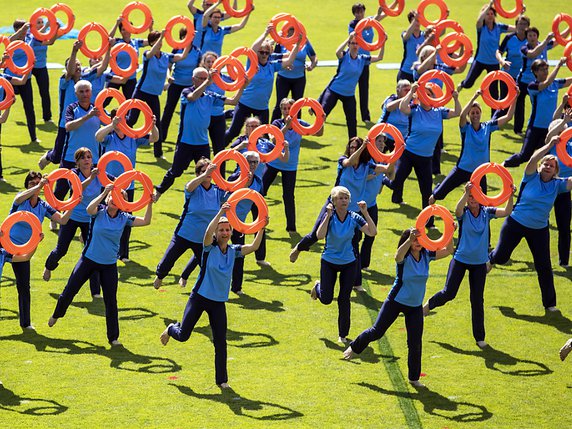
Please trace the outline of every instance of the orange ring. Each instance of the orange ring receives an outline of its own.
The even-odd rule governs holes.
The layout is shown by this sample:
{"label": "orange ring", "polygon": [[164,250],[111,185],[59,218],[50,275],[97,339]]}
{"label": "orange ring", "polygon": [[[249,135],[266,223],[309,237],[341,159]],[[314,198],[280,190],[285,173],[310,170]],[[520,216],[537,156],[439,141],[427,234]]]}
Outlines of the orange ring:
{"label": "orange ring", "polygon": [[[150,133],[153,127],[153,112],[146,102],[138,99],[128,99],[121,104],[117,110],[116,115],[122,118],[117,127],[126,135],[133,138],[141,138]],[[145,123],[142,127],[135,129],[126,124],[125,118],[130,109],[138,109],[144,114]]]}
{"label": "orange ring", "polygon": [[[435,204],[426,207],[421,211],[417,218],[416,227],[419,233],[417,237],[419,243],[426,249],[430,251],[436,251],[447,246],[452,239],[455,229],[454,224],[454,220],[448,209],[440,205]],[[427,235],[425,229],[428,219],[433,216],[437,216],[442,218],[444,223],[444,231],[440,239],[436,240],[431,240]]]}
{"label": "orange ring", "polygon": [[[512,104],[517,97],[517,85],[513,78],[506,72],[498,70],[499,71],[492,71],[486,75],[481,84],[482,97],[486,104],[493,109],[506,109]],[[490,87],[491,83],[498,80],[504,82],[508,88],[508,92],[505,98],[498,100],[493,98],[490,93]]]}
{"label": "orange ring", "polygon": [[[448,8],[444,0],[421,0],[417,8],[417,18],[421,25],[427,27],[431,25],[435,25],[447,18]],[[439,19],[435,21],[431,21],[427,20],[424,14],[426,7],[430,5],[436,5],[440,10],[441,15]]]}
{"label": "orange ring", "polygon": [[[58,30],[58,26],[56,17],[52,10],[45,8],[39,8],[34,11],[30,17],[29,21],[30,25],[30,31],[34,38],[40,41],[47,41],[52,39],[56,34]],[[46,16],[49,24],[49,28],[48,32],[41,32],[39,28],[35,25],[38,18]]]}
{"label": "orange ring", "polygon": [[[559,13],[561,14],[556,15],[553,21],[552,26],[552,32],[554,33],[554,37],[557,43],[563,46],[565,46],[572,41],[572,16],[564,13]],[[571,30],[571,35],[570,33],[567,39],[562,36],[559,27],[562,20],[566,23]]]}
{"label": "orange ring", "polygon": [[[240,61],[234,56],[222,56],[216,59],[211,68],[213,81],[217,86],[225,91],[235,91],[244,85],[245,79],[245,73],[244,67]],[[233,68],[232,74],[236,76],[234,82],[227,82],[222,79],[221,74],[221,70],[226,66],[230,75],[230,69]]]}
{"label": "orange ring", "polygon": [[[50,173],[47,177],[48,183],[44,185],[44,195],[47,202],[56,210],[63,211],[72,209],[80,203],[82,195],[82,184],[79,176],[69,169],[65,168],[58,168]],[[59,179],[64,179],[70,182],[72,190],[72,194],[69,199],[63,201],[57,199],[51,186]]]}
{"label": "orange ring", "polygon": [[133,166],[129,157],[125,154],[121,152],[117,151],[110,151],[104,153],[99,159],[97,166],[99,171],[98,176],[99,181],[104,187],[109,184],[113,183],[108,177],[106,172],[107,166],[110,162],[115,161],[120,163],[123,167],[124,171],[128,171],[133,170]]}
{"label": "orange ring", "polygon": [[[242,55],[246,55],[250,61],[250,66],[247,70],[245,66],[246,74],[251,81],[254,76],[258,70],[258,57],[256,53],[250,48],[246,47],[240,47],[233,50],[229,55],[237,58]],[[234,76],[231,74],[231,78],[235,79],[239,76]]]}
{"label": "orange ring", "polygon": [[[109,64],[112,71],[115,75],[122,77],[127,78],[137,71],[138,65],[138,54],[135,48],[129,44],[125,43],[118,43],[111,49],[110,54],[110,59]],[[122,69],[117,62],[117,55],[122,52],[124,52],[128,54],[130,58],[130,66],[126,69]]]}
{"label": "orange ring", "polygon": [[[216,154],[212,161],[217,167],[212,173],[213,182],[223,191],[233,192],[245,186],[249,179],[249,175],[250,167],[248,162],[244,156],[238,151],[230,149],[220,151]],[[240,175],[236,181],[230,182],[223,178],[220,172],[221,165],[228,160],[233,160],[239,165]]]}
{"label": "orange ring", "polygon": [[[454,89],[454,83],[451,77],[446,72],[439,70],[431,70],[424,73],[418,80],[419,88],[417,92],[418,97],[421,102],[432,107],[440,107],[446,105],[451,100]],[[425,86],[433,79],[437,79],[442,81],[447,90],[448,91],[443,91],[442,95],[436,98],[430,97],[425,91]]]}
{"label": "orange ring", "polygon": [[571,108],[572,106],[572,86],[570,86],[567,91],[567,94],[569,98],[568,100],[568,104]]}
{"label": "orange ring", "polygon": [[[194,25],[193,20],[185,16],[182,15],[178,16],[173,16],[167,23],[165,27],[165,40],[172,48],[177,49],[184,49],[185,47],[190,45],[194,38],[195,34],[195,29]],[[172,31],[175,25],[180,24],[186,27],[187,32],[185,37],[181,40],[176,41],[173,37]]]}
{"label": "orange ring", "polygon": [[564,49],[563,54],[563,56],[567,58],[567,60],[566,64],[570,71],[572,71],[572,42],[569,42]]}
{"label": "orange ring", "polygon": [[[301,22],[293,15],[286,13],[279,13],[272,18],[270,22],[273,25],[269,35],[277,42],[291,51],[298,40],[298,34],[302,34],[302,39],[300,43],[300,49],[307,43],[307,38],[305,29]],[[285,29],[290,27],[294,28],[294,33],[288,37]],[[281,34],[279,34],[277,29],[278,23],[283,21],[285,22],[282,28]]]}
{"label": "orange ring", "polygon": [[[355,32],[356,40],[358,44],[361,48],[369,51],[373,51],[381,49],[384,45],[387,39],[387,35],[381,23],[374,18],[364,18],[358,22],[355,28]],[[375,43],[370,43],[365,41],[363,37],[362,32],[368,27],[372,27],[378,34],[378,41]]]}
{"label": "orange ring", "polygon": [[[150,178],[146,173],[136,170],[130,170],[123,173],[115,180],[112,192],[113,203],[121,210],[127,212],[135,212],[140,210],[146,206],[152,200],[153,184]],[[130,184],[133,180],[138,181],[143,185],[143,193],[138,201],[130,202],[125,200],[121,191],[128,188]]]}
{"label": "orange ring", "polygon": [[[441,39],[440,44],[442,49],[440,50],[439,54],[443,62],[450,67],[458,68],[462,67],[466,64],[473,53],[473,46],[470,38],[463,33],[452,32],[448,34]],[[456,51],[460,46],[464,47],[462,56],[458,58],[451,57],[450,54]]]}
{"label": "orange ring", "polygon": [[558,159],[565,165],[568,167],[572,167],[572,156],[568,153],[567,149],[567,145],[568,141],[572,139],[572,128],[566,128],[560,135],[560,139],[556,146],[556,151]]}
{"label": "orange ring", "polygon": [[230,3],[230,0],[222,0],[223,6],[227,14],[228,14],[232,17],[236,18],[240,18],[244,17],[249,14],[252,10],[253,6],[253,4],[252,0],[246,0],[246,3],[244,9],[240,10],[234,9]]}
{"label": "orange ring", "polygon": [[[369,141],[367,148],[372,158],[378,163],[390,164],[396,162],[402,154],[405,148],[405,142],[401,132],[393,125],[386,123],[380,123],[373,126],[369,131],[367,137]],[[375,141],[378,135],[382,132],[391,136],[395,143],[394,149],[391,153],[385,154],[380,151],[375,144]]]}
{"label": "orange ring", "polygon": [[[42,228],[40,221],[33,213],[26,211],[16,211],[8,216],[0,225],[0,229],[3,233],[3,235],[0,239],[0,243],[5,250],[12,255],[25,255],[34,252],[41,240]],[[28,242],[21,245],[14,244],[10,238],[10,230],[17,222],[24,222],[29,224],[32,230],[32,234]]]}
{"label": "orange ring", "polygon": [[0,110],[4,110],[8,108],[13,104],[15,100],[14,89],[11,83],[6,79],[0,76],[0,87],[2,87],[4,91],[4,99],[0,103]]}
{"label": "orange ring", "polygon": [[398,4],[394,8],[390,8],[387,4],[387,0],[379,0],[379,5],[382,9],[385,14],[386,15],[390,17],[397,17],[403,12],[405,4],[405,0],[398,0]]}
{"label": "orange ring", "polygon": [[494,0],[493,6],[500,16],[504,18],[515,18],[523,12],[523,0],[516,0],[514,9],[508,11],[504,9],[501,5],[501,0]]}
{"label": "orange ring", "polygon": [[[226,213],[226,215],[232,227],[239,232],[245,234],[251,234],[260,231],[265,225],[268,214],[268,206],[263,196],[256,191],[248,188],[245,188],[234,191],[227,201],[231,207]],[[258,218],[251,223],[246,223],[240,220],[236,214],[236,205],[244,199],[248,199],[254,202],[258,209]]]}
{"label": "orange ring", "polygon": [[[150,9],[145,3],[136,1],[130,3],[125,6],[121,14],[122,21],[122,25],[125,30],[132,34],[139,34],[144,32],[149,29],[152,23],[152,13]],[[129,16],[131,12],[136,9],[140,10],[144,15],[144,21],[142,25],[138,27],[132,25],[129,20]]]}
{"label": "orange ring", "polygon": [[64,27],[58,27],[58,38],[68,33],[72,30],[75,23],[75,16],[71,8],[67,4],[61,3],[57,3],[49,9],[55,14],[61,11],[66,15],[67,19],[67,25]]}
{"label": "orange ring", "polygon": [[[434,26],[434,30],[433,32],[435,35],[432,41],[431,40],[431,45],[435,47],[440,44],[440,37],[446,29],[451,29],[455,32],[460,33],[464,33],[463,27],[456,21],[450,19],[446,19],[441,21]],[[458,41],[454,46],[454,50],[460,49],[461,45]]]}
{"label": "orange ring", "polygon": [[[35,61],[35,55],[31,46],[27,44],[21,40],[15,40],[9,44],[5,51],[5,53],[9,55],[9,57],[6,61],[5,65],[9,69],[14,73],[18,75],[26,75],[33,69]],[[14,63],[12,58],[14,51],[19,50],[19,49],[23,50],[27,58],[27,63],[23,66],[18,66]]]}
{"label": "orange ring", "polygon": [[[96,59],[102,56],[107,50],[109,46],[109,42],[107,30],[100,23],[91,22],[83,26],[78,35],[78,40],[83,42],[82,46],[80,47],[80,51],[88,58]],[[85,39],[87,34],[92,31],[96,31],[100,36],[102,41],[101,45],[99,49],[94,51],[88,48]]]}
{"label": "orange ring", "polygon": [[[284,149],[284,136],[281,130],[276,126],[269,124],[263,124],[258,127],[249,135],[248,142],[248,151],[255,151],[259,153],[261,163],[268,163],[278,158]],[[264,134],[269,134],[275,137],[275,146],[271,152],[267,153],[262,153],[257,150],[257,140]]]}
{"label": "orange ring", "polygon": [[[491,206],[495,207],[501,205],[509,199],[512,193],[513,179],[510,173],[506,168],[499,164],[488,162],[490,163],[485,163],[476,168],[472,174],[470,180],[473,186],[471,192],[476,201],[483,206]],[[503,189],[501,193],[495,196],[489,196],[483,193],[480,184],[482,177],[491,173],[497,174],[501,179],[503,183]]]}
{"label": "orange ring", "polygon": [[[326,116],[321,104],[317,100],[310,98],[301,98],[294,102],[290,108],[289,115],[292,119],[291,124],[293,130],[300,135],[314,135],[323,127]],[[316,118],[314,124],[308,127],[303,126],[298,119],[298,112],[307,105],[313,111]]]}
{"label": "orange ring", "polygon": [[94,106],[98,109],[100,113],[99,118],[101,122],[107,125],[111,123],[112,119],[108,116],[103,107],[104,102],[108,98],[113,98],[117,100],[120,104],[126,101],[125,97],[119,90],[112,88],[105,88],[98,94],[95,100]]}

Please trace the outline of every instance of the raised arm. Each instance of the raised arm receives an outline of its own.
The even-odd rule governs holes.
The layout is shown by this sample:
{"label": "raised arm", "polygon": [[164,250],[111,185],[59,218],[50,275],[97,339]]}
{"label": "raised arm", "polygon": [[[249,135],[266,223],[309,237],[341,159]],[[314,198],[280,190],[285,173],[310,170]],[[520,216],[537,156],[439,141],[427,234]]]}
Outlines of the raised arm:
{"label": "raised arm", "polygon": [[467,123],[467,116],[473,104],[476,100],[482,93],[480,89],[477,89],[474,94],[467,104],[464,106],[460,114],[459,122],[459,126],[460,128],[464,127]]}
{"label": "raised arm", "polygon": [[497,218],[501,218],[509,216],[512,212],[514,207],[514,195],[516,191],[516,187],[514,184],[512,187],[512,191],[508,200],[504,208],[497,208],[495,215]]}
{"label": "raised arm", "polygon": [[517,96],[511,105],[510,105],[508,110],[506,114],[498,119],[498,126],[501,127],[508,123],[513,117],[515,112],[518,95],[520,91],[517,86]]}
{"label": "raised arm", "polygon": [[453,110],[449,110],[448,114],[447,119],[451,119],[459,116],[462,108],[458,97],[459,95],[458,91],[454,90],[452,94],[455,106]]}
{"label": "raised arm", "polygon": [[37,185],[31,188],[25,190],[17,194],[13,202],[17,205],[21,204],[30,198],[35,194],[39,194],[44,185],[48,183],[47,177],[43,177]]}
{"label": "raised arm", "polygon": [[300,33],[298,40],[294,46],[294,48],[289,53],[287,57],[283,58],[282,63],[282,68],[288,69],[292,66],[299,51],[302,37]]}
{"label": "raised arm", "polygon": [[261,245],[264,233],[264,228],[268,225],[269,219],[267,216],[266,219],[265,227],[256,233],[255,237],[252,243],[248,244],[242,245],[241,249],[241,253],[244,257],[245,256],[256,251],[260,246]]}
{"label": "raised arm", "polygon": [[224,202],[221,207],[217,213],[210,222],[205,232],[203,239],[203,246],[209,246],[213,244],[217,226],[218,225],[218,221],[220,217],[225,215],[226,211],[230,209],[230,205],[228,202]]}
{"label": "raised arm", "polygon": [[324,239],[326,237],[329,223],[330,220],[333,212],[333,204],[329,202],[326,208],[326,212],[316,232],[316,237],[317,235],[318,240]]}
{"label": "raised arm", "polygon": [[99,128],[97,132],[95,134],[95,139],[100,143],[102,143],[108,135],[115,131],[118,125],[121,120],[121,118],[117,116],[115,116],[109,124],[103,127]]}
{"label": "raised arm", "polygon": [[484,22],[486,14],[491,7],[493,6],[494,0],[490,0],[489,2],[482,7],[478,17],[477,19],[476,26],[477,30],[482,28],[484,26]]}
{"label": "raised arm", "polygon": [[543,50],[547,47],[548,43],[554,38],[554,34],[555,33],[549,32],[544,40],[539,44],[531,50],[528,50],[526,55],[530,59],[534,59],[541,54]]}
{"label": "raised arm", "polygon": [[447,246],[443,248],[436,251],[435,261],[436,260],[441,259],[447,257],[452,254],[454,253],[454,241],[452,238],[447,245]]}
{"label": "raised arm", "polygon": [[455,208],[455,215],[458,219],[459,218],[463,215],[464,209],[467,203],[468,198],[471,192],[471,190],[473,186],[471,182],[470,181],[465,184],[464,191],[461,197],[458,201]]}
{"label": "raised arm", "polygon": [[139,227],[146,226],[150,224],[152,219],[152,207],[154,203],[153,198],[148,204],[146,207],[146,211],[145,212],[144,217],[137,217],[133,220],[132,227]]}
{"label": "raised arm", "polygon": [[86,209],[86,211],[89,215],[93,216],[93,215],[97,214],[98,207],[100,203],[104,200],[111,191],[113,188],[113,184],[111,183],[106,186],[101,194],[93,199],[88,205]]}
{"label": "raised arm", "polygon": [[204,182],[210,181],[213,171],[217,169],[217,165],[211,162],[207,167],[205,171],[191,180],[187,183],[185,188],[187,192],[193,192],[199,186]]}
{"label": "raised arm", "polygon": [[239,24],[232,25],[230,28],[230,32],[231,34],[243,29],[246,25],[249,19],[250,15],[254,9],[254,5],[253,4],[253,8],[250,13],[247,14],[242,20]]}
{"label": "raised arm", "polygon": [[528,162],[525,168],[525,174],[530,175],[534,174],[537,170],[537,165],[540,160],[557,144],[559,140],[559,136],[553,136],[550,140],[548,139],[545,140],[545,144],[540,148],[535,151]]}
{"label": "raised arm", "polygon": [[337,58],[340,59],[343,57],[345,48],[349,45],[350,41],[354,39],[354,32],[353,32],[349,34],[349,35],[337,48],[335,53]]}
{"label": "raised arm", "polygon": [[361,155],[361,153],[365,150],[367,142],[364,142],[361,146],[356,149],[349,157],[342,160],[342,166],[345,168],[358,165],[359,159]]}
{"label": "raised arm", "polygon": [[273,25],[269,23],[266,27],[264,32],[254,41],[251,47],[251,49],[257,52],[268,35],[273,27]]}
{"label": "raised arm", "polygon": [[567,62],[567,58],[566,57],[562,57],[552,71],[547,77],[545,81],[539,83],[538,90],[541,91],[545,89],[554,82],[559,71],[562,66]]}
{"label": "raised arm", "polygon": [[412,84],[410,89],[406,96],[402,98],[399,104],[399,108],[402,113],[406,115],[410,115],[411,113],[411,106],[410,106],[413,95],[417,90],[419,86],[417,82],[416,82]]}
{"label": "raised arm", "polygon": [[397,263],[401,263],[404,259],[411,246],[411,245],[418,233],[417,229],[411,228],[409,238],[398,248],[396,253],[395,256],[395,260]]}
{"label": "raised arm", "polygon": [[402,38],[404,41],[408,41],[412,34],[413,34],[415,26],[418,21],[417,15],[418,17],[417,11],[413,11],[413,16],[414,16],[412,20],[404,34],[403,33]]}
{"label": "raised arm", "polygon": [[217,0],[217,1],[204,11],[203,17],[202,20],[202,27],[205,28],[207,27],[209,21],[212,14],[216,8],[220,5],[222,1],[221,0]]}
{"label": "raised arm", "polygon": [[373,237],[377,234],[377,228],[375,224],[367,210],[367,205],[365,201],[359,201],[358,204],[361,214],[365,218],[366,224],[360,228],[360,231],[368,236]]}
{"label": "raised arm", "polygon": [[161,36],[151,48],[150,50],[145,53],[145,57],[148,59],[152,58],[152,57],[157,55],[161,50],[164,36],[165,32],[164,28],[161,32]]}
{"label": "raised arm", "polygon": [[73,43],[72,49],[66,68],[66,72],[65,77],[66,81],[72,78],[73,75],[75,74],[76,64],[77,53],[83,44],[83,42],[78,40]]}
{"label": "raised arm", "polygon": [[246,74],[244,78],[244,83],[242,87],[235,93],[233,97],[227,97],[224,102],[224,104],[229,105],[237,105],[245,89],[248,85],[250,82],[250,80]]}

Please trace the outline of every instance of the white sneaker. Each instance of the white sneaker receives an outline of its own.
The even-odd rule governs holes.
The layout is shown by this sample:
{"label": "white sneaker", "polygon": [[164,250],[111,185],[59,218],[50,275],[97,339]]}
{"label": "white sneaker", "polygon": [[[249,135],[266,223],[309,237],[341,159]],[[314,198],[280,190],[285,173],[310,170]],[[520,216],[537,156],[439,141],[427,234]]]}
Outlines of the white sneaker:
{"label": "white sneaker", "polygon": [[265,260],[256,260],[256,264],[260,266],[261,267],[271,267],[271,263]]}
{"label": "white sneaker", "polygon": [[560,310],[555,306],[550,306],[552,307],[547,307],[546,310],[548,312],[557,312]]}
{"label": "white sneaker", "polygon": [[338,337],[338,342],[340,343],[347,344],[348,342],[347,338],[345,337]]}
{"label": "white sneaker", "polygon": [[560,350],[559,354],[562,361],[564,361],[570,352],[572,352],[572,338],[568,340]]}
{"label": "white sneaker", "polygon": [[47,157],[47,152],[42,155],[38,162],[39,169],[42,170],[51,162]]}
{"label": "white sneaker", "polygon": [[425,387],[425,385],[418,380],[409,380],[410,385],[414,386],[415,387]]}
{"label": "white sneaker", "polygon": [[118,340],[114,340],[110,342],[110,345],[113,347],[121,346],[123,344]]}
{"label": "white sneaker", "polygon": [[366,292],[366,291],[363,287],[362,285],[356,285],[358,286],[353,286],[353,290],[357,292]]}
{"label": "white sneaker", "polygon": [[49,225],[50,231],[57,231],[58,227],[58,223],[52,220],[50,222],[50,227]]}
{"label": "white sneaker", "polygon": [[476,343],[479,348],[483,349],[487,347],[488,345],[488,343],[487,342],[483,340],[484,341],[477,341]]}

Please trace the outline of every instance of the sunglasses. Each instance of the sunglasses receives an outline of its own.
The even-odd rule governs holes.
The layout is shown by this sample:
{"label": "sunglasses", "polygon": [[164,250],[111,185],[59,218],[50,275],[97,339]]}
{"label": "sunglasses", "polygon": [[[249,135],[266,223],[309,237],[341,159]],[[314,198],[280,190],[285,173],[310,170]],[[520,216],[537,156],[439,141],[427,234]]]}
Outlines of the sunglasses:
{"label": "sunglasses", "polygon": [[270,55],[270,52],[268,51],[258,51],[259,54],[264,55]]}

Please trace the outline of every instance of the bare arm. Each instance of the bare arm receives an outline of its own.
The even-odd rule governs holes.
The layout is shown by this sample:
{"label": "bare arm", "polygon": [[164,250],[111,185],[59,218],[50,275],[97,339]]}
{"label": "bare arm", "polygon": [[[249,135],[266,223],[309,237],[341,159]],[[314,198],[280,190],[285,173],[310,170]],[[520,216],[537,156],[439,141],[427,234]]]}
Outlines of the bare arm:
{"label": "bare arm", "polygon": [[212,172],[217,169],[217,165],[211,162],[207,167],[205,172],[194,178],[187,183],[185,188],[187,192],[192,192],[200,186],[204,182],[210,182],[212,174]]}
{"label": "bare arm", "polygon": [[86,121],[95,116],[99,116],[99,111],[96,107],[92,107],[90,111],[85,115],[84,116],[74,120],[66,123],[65,126],[66,131],[73,131],[81,127]]}
{"label": "bare arm", "polygon": [[525,170],[525,175],[530,175],[534,174],[537,170],[537,165],[544,155],[545,155],[557,144],[559,140],[559,136],[553,136],[550,140],[546,139],[544,146],[543,146],[535,151],[530,159],[527,164]]}
{"label": "bare arm", "polygon": [[203,15],[202,22],[202,27],[205,28],[207,27],[208,23],[213,12],[221,3],[221,0],[216,1],[218,2],[213,3],[210,7],[205,10]]}
{"label": "bare arm", "polygon": [[221,206],[218,212],[210,222],[205,232],[203,239],[203,246],[208,246],[212,245],[214,241],[214,237],[218,223],[219,218],[224,215],[225,215],[226,211],[230,209],[230,204],[226,202]]}
{"label": "bare arm", "polygon": [[458,219],[459,218],[463,215],[464,210],[464,206],[465,207],[472,188],[473,186],[471,182],[470,181],[465,184],[464,191],[460,199],[459,199],[455,208],[455,215]]}
{"label": "bare arm", "polygon": [[161,36],[151,48],[150,50],[145,53],[145,57],[148,59],[153,57],[160,53],[165,32],[164,28],[161,32]]}
{"label": "bare arm", "polygon": [[104,200],[111,191],[113,188],[113,184],[110,184],[105,187],[103,192],[98,196],[92,200],[89,204],[86,209],[86,212],[91,216],[97,214],[99,204]]}
{"label": "bare arm", "polygon": [[77,53],[80,48],[83,44],[84,43],[78,40],[74,42],[70,56],[67,64],[65,77],[66,81],[72,78],[72,77],[75,73]]}
{"label": "bare arm", "polygon": [[361,153],[365,150],[366,144],[367,143],[365,143],[355,150],[349,157],[342,160],[342,166],[345,168],[352,166],[356,166],[358,164]]}
{"label": "bare arm", "polygon": [[294,46],[294,48],[289,53],[287,57],[282,59],[282,68],[286,68],[286,69],[290,68],[293,64],[298,53],[299,52],[302,36],[300,33],[298,40]]}
{"label": "bare arm", "polygon": [[539,91],[541,91],[545,89],[554,82],[559,71],[561,67],[565,64],[567,60],[566,57],[562,57],[552,71],[547,77],[545,81],[541,82],[538,87]]}
{"label": "bare arm", "polygon": [[411,109],[410,104],[413,97],[413,95],[417,90],[419,85],[416,82],[411,85],[411,89],[410,90],[406,95],[406,96],[401,99],[399,106],[400,111],[404,114],[406,115],[410,115],[411,113]]}
{"label": "bare arm", "polygon": [[17,194],[13,202],[17,205],[21,204],[30,198],[35,194],[38,195],[43,187],[48,181],[44,176],[37,185],[31,188],[25,190]]}
{"label": "bare arm", "polygon": [[380,50],[376,56],[371,56],[371,58],[370,62],[374,63],[375,62],[381,61],[383,59],[385,50],[385,44]]}
{"label": "bare arm", "polygon": [[531,50],[528,50],[526,55],[529,59],[533,59],[535,58],[542,53],[542,51],[546,48],[548,44],[554,37],[554,33],[550,32],[543,41]]}
{"label": "bare arm", "polygon": [[192,46],[192,42],[191,42],[184,48],[182,53],[176,54],[174,54],[173,58],[173,62],[175,63],[183,60],[186,59],[190,51]]}
{"label": "bare arm", "polygon": [[[6,122],[9,116],[10,111],[10,107],[7,107],[0,115],[0,124],[2,124]],[[15,101],[15,96],[13,101],[14,103]]]}
{"label": "bare arm", "polygon": [[455,106],[454,110],[449,110],[447,118],[450,119],[457,117],[460,115],[462,107],[461,106],[458,96],[459,95],[457,91],[455,89],[452,94],[455,105]]}
{"label": "bare arm", "polygon": [[256,52],[259,50],[262,44],[266,38],[269,34],[271,29],[273,28],[273,24],[268,24],[264,32],[260,35],[258,39],[255,40],[250,48]]}
{"label": "bare arm", "polygon": [[504,208],[497,208],[495,215],[498,218],[503,218],[508,216],[512,213],[514,205],[514,194],[516,191],[516,186],[513,185],[511,194]]}
{"label": "bare arm", "polygon": [[476,26],[477,29],[481,29],[484,25],[484,22],[486,14],[493,4],[493,0],[490,0],[489,3],[485,4],[481,9],[481,10],[477,19]]}
{"label": "bare arm", "polygon": [[133,220],[132,227],[139,227],[146,226],[150,224],[152,219],[152,207],[155,201],[151,200],[146,207],[146,211],[145,212],[144,217],[137,217]]}
{"label": "bare arm", "polygon": [[[241,253],[244,257],[245,256],[256,251],[260,246],[264,233],[264,228],[256,233],[255,237],[252,243],[248,244],[242,245],[241,249]],[[268,216],[266,219],[266,226],[268,223]]]}
{"label": "bare arm", "polygon": [[66,225],[72,213],[72,210],[67,210],[63,215],[59,212],[54,213],[50,219],[61,225]]}
{"label": "bare arm", "polygon": [[415,238],[418,233],[416,229],[410,229],[410,233],[409,237],[398,249],[395,255],[395,260],[397,263],[401,263],[404,259],[411,246],[411,245]]}
{"label": "bare arm", "polygon": [[353,38],[354,33],[352,32],[337,48],[335,53],[337,58],[340,59],[343,57],[344,51],[345,49],[348,45],[351,40],[353,40],[354,36]]}
{"label": "bare arm", "polygon": [[452,238],[447,245],[447,246],[443,248],[436,251],[435,261],[446,257],[454,253],[454,241]]}
{"label": "bare arm", "polygon": [[464,106],[460,114],[459,125],[460,128],[464,127],[467,123],[467,116],[472,106],[475,101],[481,94],[481,89],[477,89],[474,94],[467,104]]}
{"label": "bare arm", "polygon": [[403,41],[408,41],[412,34],[413,34],[414,28],[418,20],[416,11],[413,11],[414,17],[402,37]]}
{"label": "bare arm", "polygon": [[237,105],[245,89],[248,85],[250,82],[250,80],[247,75],[245,75],[244,82],[243,86],[235,94],[233,97],[227,97],[224,102],[224,104],[229,105]]}
{"label": "bare arm", "polygon": [[190,101],[195,101],[200,97],[201,97],[207,87],[212,81],[211,77],[211,73],[209,71],[209,74],[208,78],[203,81],[199,87],[195,88],[195,90],[187,95],[187,99]]}
{"label": "bare arm", "polygon": [[[502,116],[503,117],[498,118],[498,126],[501,127],[505,125],[507,123],[513,118],[515,111],[517,101],[518,97],[516,97],[513,103],[510,105],[506,115]],[[517,87],[517,92],[520,93],[520,91]]]}
{"label": "bare arm", "polygon": [[232,25],[230,29],[230,32],[231,34],[236,32],[244,28],[246,25],[249,19],[250,15],[250,13],[246,15],[239,24]]}

